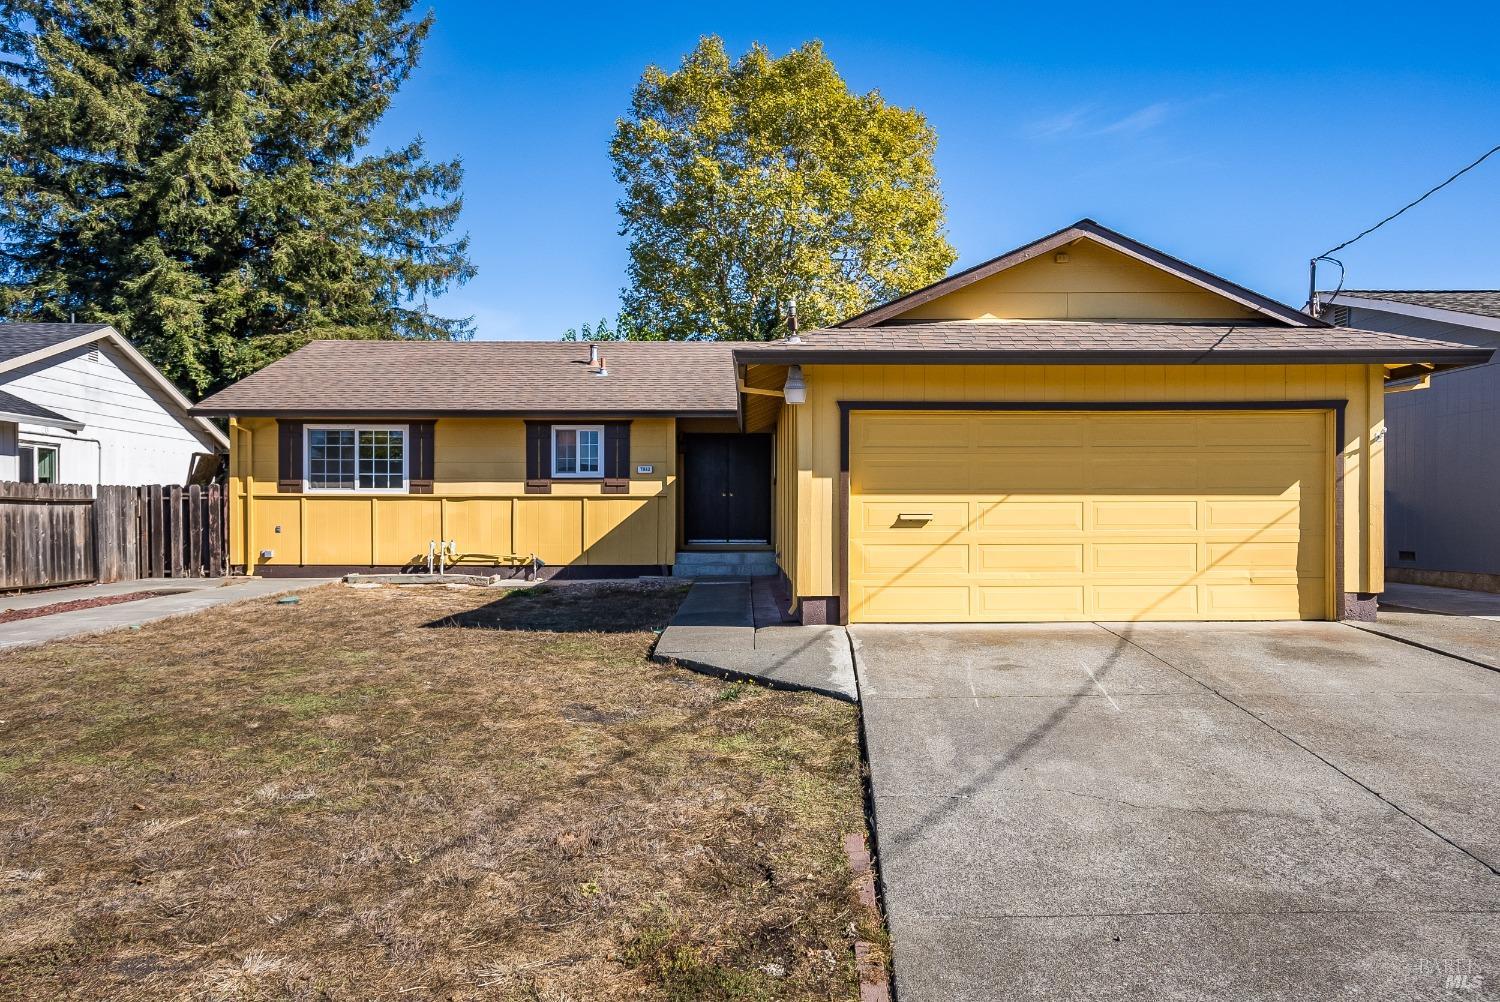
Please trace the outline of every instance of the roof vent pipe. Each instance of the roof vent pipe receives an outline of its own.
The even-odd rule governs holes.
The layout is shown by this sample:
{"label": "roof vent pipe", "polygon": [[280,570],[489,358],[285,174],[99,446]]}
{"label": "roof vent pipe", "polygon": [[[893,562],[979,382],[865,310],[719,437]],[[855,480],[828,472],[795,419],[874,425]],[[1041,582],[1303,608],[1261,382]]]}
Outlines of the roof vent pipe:
{"label": "roof vent pipe", "polygon": [[796,344],[802,343],[798,331],[799,323],[798,319],[796,297],[790,297],[787,322],[788,330],[787,343]]}
{"label": "roof vent pipe", "polygon": [[596,355],[597,365],[596,375],[603,377],[608,375],[607,364],[601,352]]}
{"label": "roof vent pipe", "polygon": [[592,367],[596,367],[599,363],[599,352],[597,344],[592,343],[588,344],[589,352],[588,364]]}

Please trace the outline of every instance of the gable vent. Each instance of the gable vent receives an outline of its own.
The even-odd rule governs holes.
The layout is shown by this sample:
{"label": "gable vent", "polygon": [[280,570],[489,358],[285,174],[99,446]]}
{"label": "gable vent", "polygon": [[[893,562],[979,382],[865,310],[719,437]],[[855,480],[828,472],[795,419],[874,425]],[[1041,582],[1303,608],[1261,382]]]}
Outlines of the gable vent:
{"label": "gable vent", "polygon": [[91,364],[98,364],[102,362],[102,355],[100,349],[96,347],[89,349],[85,356],[86,361]]}
{"label": "gable vent", "polygon": [[1332,307],[1330,315],[1327,319],[1336,326],[1344,327],[1349,325],[1351,316],[1351,308],[1343,305],[1336,305]]}

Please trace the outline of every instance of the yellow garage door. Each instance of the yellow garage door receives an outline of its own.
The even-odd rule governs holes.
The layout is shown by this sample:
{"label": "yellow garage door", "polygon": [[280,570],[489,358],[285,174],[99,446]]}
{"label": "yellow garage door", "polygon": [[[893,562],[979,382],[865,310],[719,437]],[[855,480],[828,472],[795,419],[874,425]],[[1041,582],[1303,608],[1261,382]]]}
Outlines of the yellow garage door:
{"label": "yellow garage door", "polygon": [[1074,412],[1012,411],[968,412],[870,411],[850,415],[849,612],[853,622],[964,622],[1111,620],[1250,620],[1326,618],[1329,607],[1329,450],[1333,419],[1328,411]]}

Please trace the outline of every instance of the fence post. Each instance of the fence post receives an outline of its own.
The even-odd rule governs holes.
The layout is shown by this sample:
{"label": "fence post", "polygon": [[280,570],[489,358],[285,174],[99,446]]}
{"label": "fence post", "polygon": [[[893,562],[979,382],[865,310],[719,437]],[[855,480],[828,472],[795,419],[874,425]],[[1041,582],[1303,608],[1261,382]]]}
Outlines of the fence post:
{"label": "fence post", "polygon": [[227,520],[224,516],[222,491],[218,484],[208,485],[206,498],[208,531],[207,544],[207,575],[212,576],[223,576],[227,574],[226,560]]}

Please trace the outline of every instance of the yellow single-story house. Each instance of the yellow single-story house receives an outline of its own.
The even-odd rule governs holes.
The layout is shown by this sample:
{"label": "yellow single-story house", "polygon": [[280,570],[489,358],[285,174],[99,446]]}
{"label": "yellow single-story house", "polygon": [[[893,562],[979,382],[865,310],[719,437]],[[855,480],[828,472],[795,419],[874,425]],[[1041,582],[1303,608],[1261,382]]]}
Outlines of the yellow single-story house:
{"label": "yellow single-story house", "polygon": [[1370,619],[1383,584],[1384,394],[1424,388],[1432,371],[1488,361],[1490,350],[1334,326],[1086,220],[832,327],[768,343],[315,342],[202,402],[193,413],[229,419],[232,561],[250,573],[297,575],[420,567],[442,542],[464,567],[577,575],[666,573],[692,552],[759,552],[779,575],[802,622]]}

